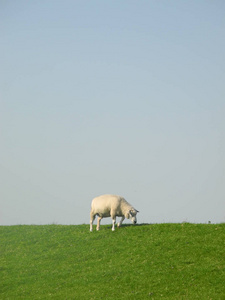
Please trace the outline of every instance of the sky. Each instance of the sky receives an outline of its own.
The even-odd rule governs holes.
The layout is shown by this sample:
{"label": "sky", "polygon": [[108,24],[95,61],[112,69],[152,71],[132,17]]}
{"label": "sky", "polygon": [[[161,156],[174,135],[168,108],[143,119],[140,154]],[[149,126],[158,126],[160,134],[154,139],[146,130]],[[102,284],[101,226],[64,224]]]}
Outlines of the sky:
{"label": "sky", "polygon": [[[38,224],[88,224],[92,198],[102,194],[114,194],[121,195],[138,210],[138,223],[162,223],[169,222],[216,223],[225,222],[225,20],[225,2],[221,0],[177,1],[136,0],[112,1],[93,0],[35,1],[11,1],[1,0],[0,5],[0,225]],[[111,220],[107,217],[102,224],[110,224]]]}

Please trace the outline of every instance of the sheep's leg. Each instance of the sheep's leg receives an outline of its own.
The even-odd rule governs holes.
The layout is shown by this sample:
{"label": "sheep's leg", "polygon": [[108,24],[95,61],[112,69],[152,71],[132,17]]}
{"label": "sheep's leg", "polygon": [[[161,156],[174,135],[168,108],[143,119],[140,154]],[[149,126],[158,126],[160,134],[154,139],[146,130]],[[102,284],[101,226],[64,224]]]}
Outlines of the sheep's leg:
{"label": "sheep's leg", "polygon": [[90,230],[92,233],[93,229],[93,223],[95,219],[95,214],[94,216],[91,212],[90,217]]}
{"label": "sheep's leg", "polygon": [[98,217],[97,222],[97,226],[96,230],[99,230],[100,228],[100,222],[102,218],[103,217]]}
{"label": "sheep's leg", "polygon": [[116,217],[112,217],[112,231],[115,231]]}
{"label": "sheep's leg", "polygon": [[123,216],[120,221],[117,225],[117,227],[120,227],[121,226],[123,221],[124,221],[125,217]]}

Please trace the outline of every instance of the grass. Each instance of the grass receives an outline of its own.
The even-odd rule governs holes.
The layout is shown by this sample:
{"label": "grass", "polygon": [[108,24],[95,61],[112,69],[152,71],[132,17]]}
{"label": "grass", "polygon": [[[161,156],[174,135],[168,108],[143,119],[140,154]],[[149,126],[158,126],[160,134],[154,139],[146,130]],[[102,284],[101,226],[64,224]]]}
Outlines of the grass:
{"label": "grass", "polygon": [[1,251],[0,262],[1,277],[0,282],[0,299],[86,299],[90,300],[111,299],[225,299],[225,224],[191,224],[185,223],[183,224],[125,225],[113,232],[110,225],[101,226],[100,232],[94,231],[90,234],[88,225],[68,226],[56,225],[34,226],[0,226]]}

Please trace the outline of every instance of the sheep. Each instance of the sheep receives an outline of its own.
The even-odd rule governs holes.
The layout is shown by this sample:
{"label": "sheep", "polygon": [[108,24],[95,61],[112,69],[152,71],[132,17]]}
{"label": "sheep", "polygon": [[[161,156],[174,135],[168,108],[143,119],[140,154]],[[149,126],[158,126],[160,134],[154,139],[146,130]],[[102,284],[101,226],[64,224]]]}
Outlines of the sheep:
{"label": "sheep", "polygon": [[98,218],[97,223],[97,228],[95,229],[99,230],[100,228],[100,222],[102,218],[109,217],[111,216],[112,220],[112,231],[115,231],[116,216],[121,217],[122,217],[120,221],[116,226],[120,227],[124,219],[126,218],[131,220],[133,224],[137,224],[136,214],[140,211],[138,211],[131,206],[123,197],[115,195],[102,195],[97,197],[92,200],[90,216],[90,230],[92,233],[93,227],[93,223],[97,214]]}

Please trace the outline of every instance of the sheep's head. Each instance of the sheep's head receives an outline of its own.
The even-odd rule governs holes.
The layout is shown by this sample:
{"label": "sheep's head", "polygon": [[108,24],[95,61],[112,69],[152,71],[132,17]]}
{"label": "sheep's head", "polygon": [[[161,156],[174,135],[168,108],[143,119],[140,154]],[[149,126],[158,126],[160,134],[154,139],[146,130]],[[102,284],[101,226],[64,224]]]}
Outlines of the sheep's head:
{"label": "sheep's head", "polygon": [[129,213],[128,211],[126,218],[131,220],[133,224],[136,224],[137,223],[137,219],[136,216],[139,211],[135,210],[137,209],[131,208],[133,209],[129,210]]}

